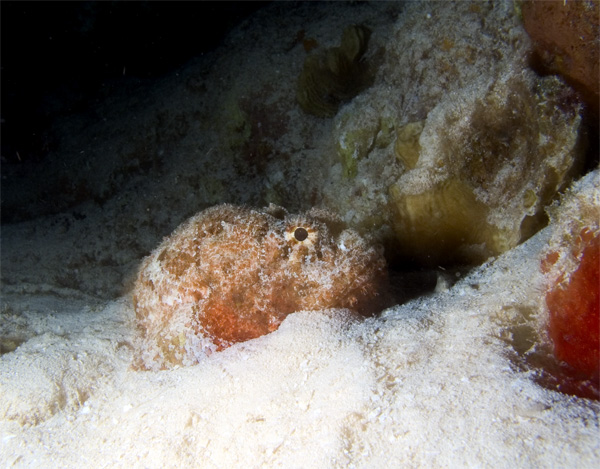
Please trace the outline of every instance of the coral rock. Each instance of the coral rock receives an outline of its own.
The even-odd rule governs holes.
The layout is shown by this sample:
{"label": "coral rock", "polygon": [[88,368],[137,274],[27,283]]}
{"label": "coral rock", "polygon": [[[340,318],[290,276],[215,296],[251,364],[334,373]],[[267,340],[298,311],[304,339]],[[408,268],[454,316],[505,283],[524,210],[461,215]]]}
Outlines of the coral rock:
{"label": "coral rock", "polygon": [[401,164],[403,173],[389,189],[389,199],[394,210],[392,224],[396,232],[399,254],[420,263],[440,264],[449,263],[480,263],[490,256],[497,255],[515,246],[544,226],[547,221],[544,209],[578,172],[583,160],[583,145],[579,136],[580,106],[567,86],[555,77],[536,79],[514,76],[484,85],[475,95],[467,93],[464,99],[454,98],[430,112],[424,124],[417,122],[400,128],[395,146],[396,159]]}
{"label": "coral rock", "polygon": [[276,330],[288,314],[303,310],[319,310],[327,308],[345,308],[362,315],[375,313],[382,305],[387,281],[386,265],[380,248],[370,245],[355,232],[345,228],[331,213],[314,209],[306,214],[292,216],[279,207],[257,210],[229,205],[220,205],[201,212],[184,223],[151,254],[142,264],[134,291],[134,302],[138,326],[142,335],[140,350],[140,366],[152,369],[196,363],[204,354],[226,348],[235,343],[253,339]]}

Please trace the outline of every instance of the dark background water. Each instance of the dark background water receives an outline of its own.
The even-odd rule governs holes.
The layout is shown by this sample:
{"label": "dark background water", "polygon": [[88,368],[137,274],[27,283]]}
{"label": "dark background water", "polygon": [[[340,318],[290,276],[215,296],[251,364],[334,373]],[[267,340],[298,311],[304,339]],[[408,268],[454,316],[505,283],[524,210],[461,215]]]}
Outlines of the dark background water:
{"label": "dark background water", "polygon": [[217,47],[231,28],[269,2],[123,2],[119,1],[81,2],[38,2],[2,1],[0,5],[1,23],[1,160],[5,177],[17,166],[20,176],[34,170],[52,149],[53,141],[47,130],[54,119],[62,115],[83,111],[98,99],[107,83],[122,80],[151,80],[166,75],[190,60]]}

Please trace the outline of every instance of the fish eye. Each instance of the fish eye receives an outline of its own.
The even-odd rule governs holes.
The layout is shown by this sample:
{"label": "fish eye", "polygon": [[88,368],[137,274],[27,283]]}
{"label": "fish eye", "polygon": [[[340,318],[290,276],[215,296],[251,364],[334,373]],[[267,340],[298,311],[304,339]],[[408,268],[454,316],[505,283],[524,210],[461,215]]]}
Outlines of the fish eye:
{"label": "fish eye", "polygon": [[294,236],[297,241],[301,242],[307,239],[308,237],[308,232],[305,228],[299,227],[297,228],[296,228],[294,232]]}

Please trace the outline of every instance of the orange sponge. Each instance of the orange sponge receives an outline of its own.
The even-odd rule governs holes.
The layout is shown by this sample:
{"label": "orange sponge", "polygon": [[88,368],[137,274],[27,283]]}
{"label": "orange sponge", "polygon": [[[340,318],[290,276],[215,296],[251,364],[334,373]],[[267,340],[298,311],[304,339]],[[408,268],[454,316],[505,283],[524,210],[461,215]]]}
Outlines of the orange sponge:
{"label": "orange sponge", "polygon": [[533,59],[542,71],[560,74],[582,93],[583,97],[596,114],[598,113],[600,40],[599,35],[599,5],[597,1],[533,1],[529,0],[522,3],[522,14],[525,28],[534,42],[535,52]]}
{"label": "orange sponge", "polygon": [[[567,363],[577,372],[584,375],[593,381],[598,382],[600,369],[600,319],[599,315],[600,303],[600,236],[586,228],[581,231],[575,242],[572,254],[578,264],[573,272],[566,272],[559,276],[555,283],[546,294],[546,302],[549,313],[549,335],[554,345],[554,352],[557,359]],[[545,270],[549,270],[559,257],[556,252],[550,252],[542,265]]]}

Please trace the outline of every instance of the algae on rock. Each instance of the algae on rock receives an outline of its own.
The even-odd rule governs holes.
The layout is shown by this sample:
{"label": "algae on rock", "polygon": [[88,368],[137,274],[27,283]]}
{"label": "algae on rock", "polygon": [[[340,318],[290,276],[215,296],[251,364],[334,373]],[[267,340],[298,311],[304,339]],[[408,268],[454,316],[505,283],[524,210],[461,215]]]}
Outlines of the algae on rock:
{"label": "algae on rock", "polygon": [[404,164],[407,169],[413,169],[416,165],[418,161],[420,150],[419,138],[423,130],[424,125],[424,121],[418,121],[409,123],[397,129],[397,136],[394,148],[396,158]]}
{"label": "algae on rock", "polygon": [[[461,261],[463,257],[471,258],[475,256],[487,257],[486,250],[493,249],[495,253],[506,249],[496,229],[486,221],[490,209],[477,199],[471,186],[457,179],[451,178],[419,194],[403,194],[400,188],[394,185],[390,189],[390,198],[395,206],[396,214],[393,224],[399,248],[413,259],[427,263],[431,261],[442,263]],[[410,248],[410,252],[404,251]]]}
{"label": "algae on rock", "polygon": [[394,119],[387,116],[379,116],[375,110],[370,108],[360,115],[356,115],[351,112],[343,113],[336,123],[334,136],[336,143],[337,153],[343,168],[343,175],[347,178],[354,178],[357,174],[359,162],[376,148],[384,148],[392,143],[394,136]]}
{"label": "algae on rock", "polygon": [[342,102],[349,100],[369,85],[372,78],[372,73],[363,57],[367,49],[371,32],[367,27],[360,25],[353,25],[348,27],[343,31],[341,45],[307,56],[298,82],[297,93],[297,100],[304,111],[319,117],[333,117]]}

